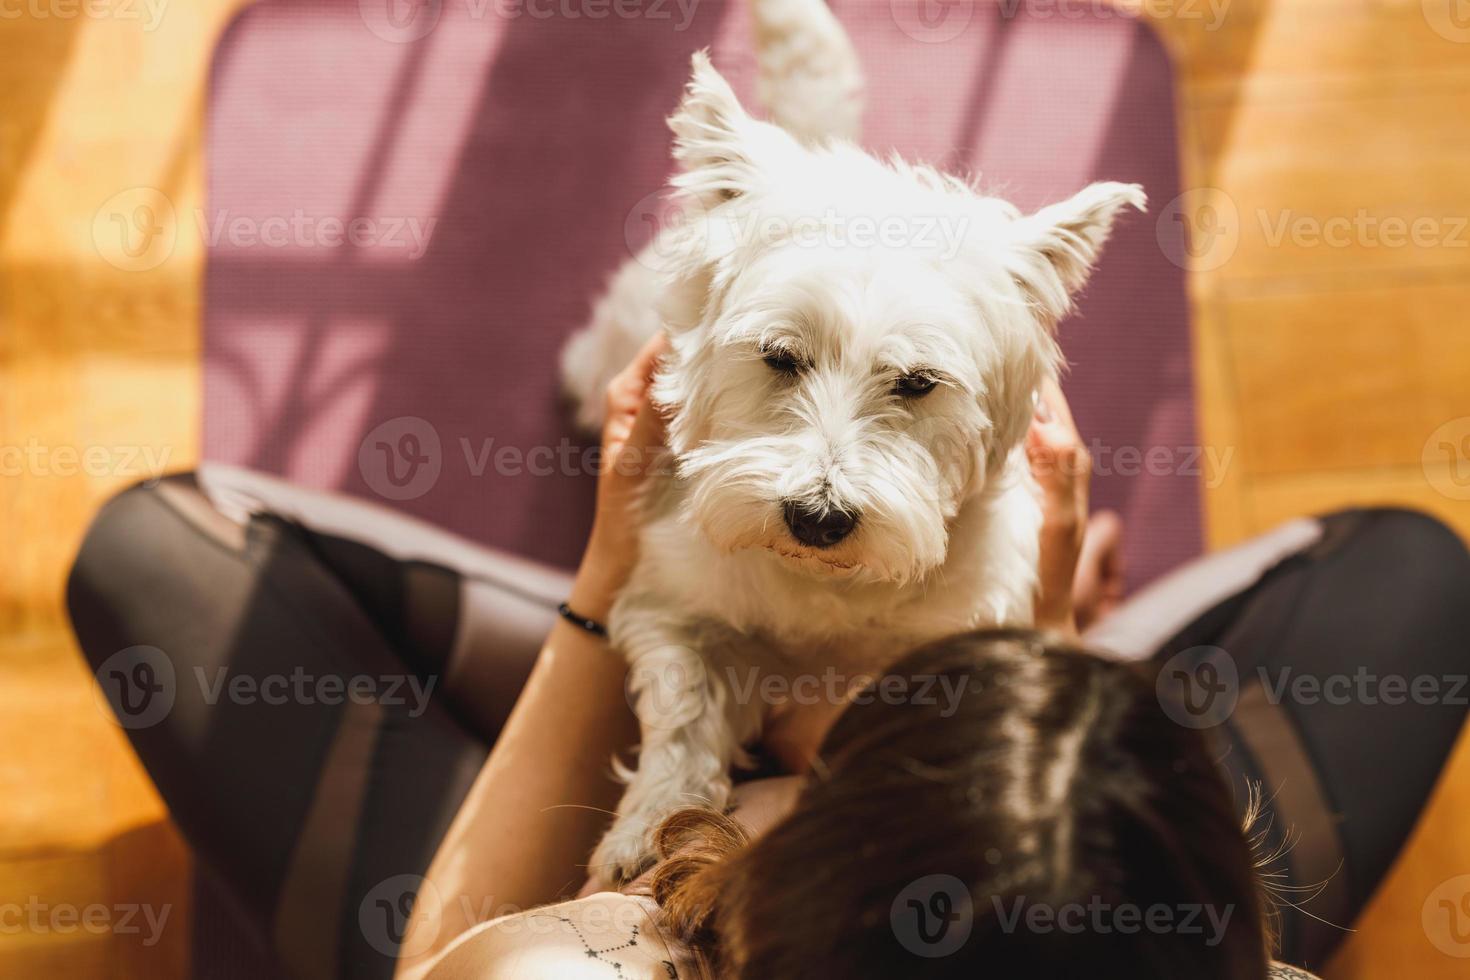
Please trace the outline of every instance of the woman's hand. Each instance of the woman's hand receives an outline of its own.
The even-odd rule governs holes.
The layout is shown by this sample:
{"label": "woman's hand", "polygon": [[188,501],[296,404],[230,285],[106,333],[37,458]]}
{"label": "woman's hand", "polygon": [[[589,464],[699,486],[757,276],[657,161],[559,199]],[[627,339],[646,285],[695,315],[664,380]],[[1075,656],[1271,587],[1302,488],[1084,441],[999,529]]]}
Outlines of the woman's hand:
{"label": "woman's hand", "polygon": [[1091,461],[1060,388],[1048,380],[1039,391],[1035,413],[1026,441],[1026,452],[1034,478],[1040,486],[1043,520],[1040,535],[1039,587],[1035,607],[1036,626],[1075,635],[1077,630],[1071,591],[1086,529]]}
{"label": "woman's hand", "polygon": [[1114,511],[1101,511],[1089,517],[1090,458],[1059,386],[1048,381],[1040,391],[1035,414],[1025,445],[1033,474],[1040,486],[1043,517],[1041,536],[1040,584],[1035,609],[1036,625],[1074,635],[1117,605],[1122,599],[1121,520]]}
{"label": "woman's hand", "polygon": [[642,492],[649,478],[667,464],[667,454],[663,445],[664,420],[648,396],[652,378],[668,346],[666,337],[661,333],[647,343],[629,365],[608,385],[602,441],[601,464],[592,532],[568,602],[577,614],[605,622],[612,603],[636,564]]}

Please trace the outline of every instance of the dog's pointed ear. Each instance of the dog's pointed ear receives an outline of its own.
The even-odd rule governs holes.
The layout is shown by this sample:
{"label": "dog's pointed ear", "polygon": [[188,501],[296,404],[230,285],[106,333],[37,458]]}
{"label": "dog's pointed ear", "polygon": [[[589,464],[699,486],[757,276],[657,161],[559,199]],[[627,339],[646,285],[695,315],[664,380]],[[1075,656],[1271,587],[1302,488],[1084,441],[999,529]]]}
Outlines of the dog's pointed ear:
{"label": "dog's pointed ear", "polygon": [[1033,214],[1016,219],[1012,227],[1011,270],[1016,280],[1041,310],[1049,325],[1054,325],[1070,310],[1073,295],[1085,284],[1120,211],[1130,205],[1141,211],[1146,210],[1146,197],[1140,185],[1100,181],[1090,185],[1067,200],[1043,208]]}
{"label": "dog's pointed ear", "polygon": [[668,122],[675,137],[674,155],[682,170],[673,180],[674,185],[710,208],[754,190],[762,170],[758,162],[776,143],[792,141],[781,129],[753,118],[744,110],[729,83],[714,69],[706,51],[698,51],[691,58],[691,77],[680,104]]}

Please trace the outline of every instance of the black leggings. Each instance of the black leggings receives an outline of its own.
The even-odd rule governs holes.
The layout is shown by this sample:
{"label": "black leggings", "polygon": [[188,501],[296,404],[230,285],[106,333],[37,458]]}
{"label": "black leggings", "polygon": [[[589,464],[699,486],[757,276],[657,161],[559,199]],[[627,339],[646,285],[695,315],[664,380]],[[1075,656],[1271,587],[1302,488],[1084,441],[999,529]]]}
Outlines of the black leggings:
{"label": "black leggings", "polygon": [[[475,547],[415,521],[346,498],[306,491],[242,470],[213,467],[127,491],[107,504],[84,541],[69,583],[68,603],[80,643],[146,767],[202,863],[223,880],[254,930],[291,975],[313,977],[389,977],[409,900],[515,699],[567,584],[565,575]],[[1215,722],[1222,766],[1243,804],[1251,781],[1264,787],[1273,834],[1300,838],[1281,863],[1291,885],[1324,885],[1319,895],[1282,915],[1282,959],[1319,969],[1343,935],[1338,927],[1350,927],[1405,841],[1462,726],[1466,708],[1464,637],[1470,636],[1470,554],[1453,534],[1427,516],[1368,509],[1300,523],[1272,549],[1203,559],[1119,611],[1095,640],[1156,665],[1161,699],[1184,724]],[[1390,674],[1421,679],[1400,704]]]}

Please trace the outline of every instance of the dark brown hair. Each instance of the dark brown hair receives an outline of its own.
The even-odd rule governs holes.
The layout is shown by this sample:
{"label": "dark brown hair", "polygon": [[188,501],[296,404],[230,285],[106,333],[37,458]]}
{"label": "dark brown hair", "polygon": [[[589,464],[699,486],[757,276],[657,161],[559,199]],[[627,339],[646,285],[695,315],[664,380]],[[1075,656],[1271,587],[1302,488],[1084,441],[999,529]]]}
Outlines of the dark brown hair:
{"label": "dark brown hair", "polygon": [[[960,698],[873,698],[849,707],[835,725],[793,812],[753,842],[732,819],[710,811],[682,811],[662,825],[653,891],[670,929],[687,938],[712,974],[725,979],[979,977],[1260,980],[1266,976],[1267,945],[1251,850],[1226,787],[1200,733],[1172,723],[1135,670],[1026,631],[988,631],[957,636],[917,650],[888,671],[902,679],[935,678]],[[966,930],[931,942],[936,928]]]}

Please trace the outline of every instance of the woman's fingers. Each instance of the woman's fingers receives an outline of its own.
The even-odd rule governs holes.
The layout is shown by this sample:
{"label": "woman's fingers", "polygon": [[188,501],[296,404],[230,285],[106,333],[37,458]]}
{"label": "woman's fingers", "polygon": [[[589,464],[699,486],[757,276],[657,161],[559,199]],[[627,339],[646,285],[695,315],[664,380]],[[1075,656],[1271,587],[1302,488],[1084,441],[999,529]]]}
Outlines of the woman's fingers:
{"label": "woman's fingers", "polygon": [[662,413],[652,400],[651,395],[654,376],[669,348],[668,336],[661,331],[648,341],[630,366],[638,378],[638,392],[634,428],[635,444],[646,446],[661,443],[664,429]]}
{"label": "woman's fingers", "polygon": [[1077,430],[1069,405],[1056,380],[1046,379],[1038,390],[1038,415],[1043,421],[1056,424],[1064,431],[1070,432],[1073,436],[1077,436]]}
{"label": "woman's fingers", "polygon": [[626,446],[640,450],[644,450],[663,446],[665,434],[665,420],[661,410],[646,394],[632,422]]}
{"label": "woman's fingers", "polygon": [[1025,444],[1030,469],[1040,488],[1043,519],[1040,535],[1039,587],[1035,612],[1038,625],[1071,632],[1075,627],[1072,604],[1072,589],[1087,511],[1087,487],[1091,463],[1062,392],[1054,383],[1048,382],[1038,392],[1036,410]]}
{"label": "woman's fingers", "polygon": [[604,618],[636,562],[642,488],[662,457],[663,419],[650,397],[651,384],[660,360],[669,347],[663,335],[651,339],[607,387],[606,414],[602,436],[603,464],[598,478],[597,507],[593,528],[573,593],[574,608],[597,619]]}
{"label": "woman's fingers", "polygon": [[1091,460],[1077,430],[1068,405],[1059,388],[1050,380],[1039,390],[1036,415],[1027,436],[1026,447],[1033,474],[1042,489],[1047,506],[1070,516],[1085,517]]}
{"label": "woman's fingers", "polygon": [[621,452],[631,446],[641,448],[659,445],[663,438],[663,418],[649,398],[652,381],[663,355],[668,349],[667,337],[661,333],[648,341],[634,358],[610,383],[607,394],[607,408],[603,436],[604,447],[611,452]]}
{"label": "woman's fingers", "polygon": [[660,359],[668,348],[668,337],[661,332],[645,343],[638,353],[613,380],[608,389],[608,414],[634,414],[644,399],[659,365]]}
{"label": "woman's fingers", "polygon": [[661,331],[648,340],[630,365],[630,370],[634,371],[645,389],[649,386],[663,356],[669,350],[669,340],[667,335]]}

